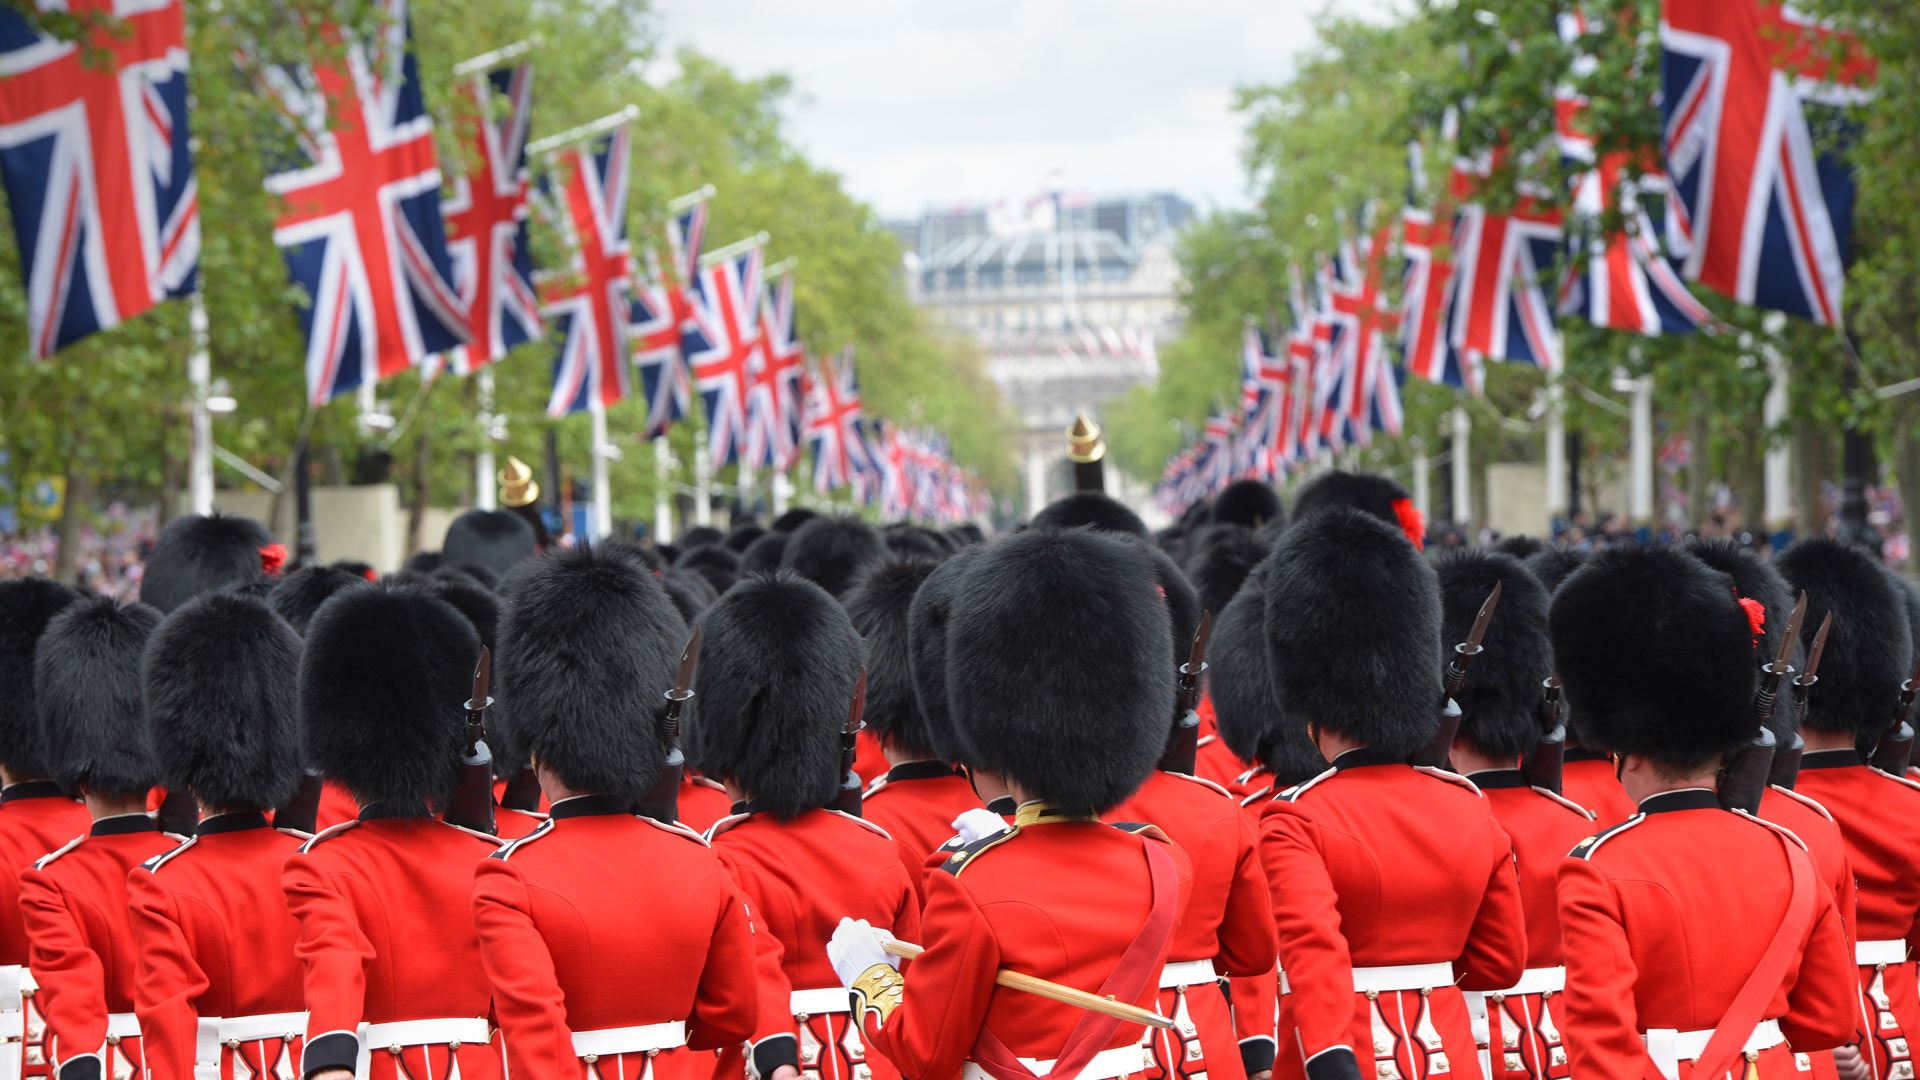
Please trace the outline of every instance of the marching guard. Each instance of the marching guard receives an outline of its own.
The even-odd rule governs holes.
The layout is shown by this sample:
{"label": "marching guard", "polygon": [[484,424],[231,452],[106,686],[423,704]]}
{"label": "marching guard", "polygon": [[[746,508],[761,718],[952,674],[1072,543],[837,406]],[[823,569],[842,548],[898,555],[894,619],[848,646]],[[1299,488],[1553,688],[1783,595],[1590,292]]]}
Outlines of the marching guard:
{"label": "marching guard", "polygon": [[1568,969],[1563,1022],[1574,1076],[1757,1080],[1805,1074],[1796,1054],[1814,1054],[1853,1040],[1859,1021],[1845,932],[1832,897],[1793,834],[1758,817],[1722,809],[1717,786],[1724,757],[1751,742],[1757,727],[1753,627],[1728,578],[1675,549],[1612,548],[1597,554],[1565,582],[1551,604],[1550,625],[1555,658],[1569,703],[1615,755],[1623,789],[1637,801],[1638,813],[1580,843],[1559,869],[1559,926]]}

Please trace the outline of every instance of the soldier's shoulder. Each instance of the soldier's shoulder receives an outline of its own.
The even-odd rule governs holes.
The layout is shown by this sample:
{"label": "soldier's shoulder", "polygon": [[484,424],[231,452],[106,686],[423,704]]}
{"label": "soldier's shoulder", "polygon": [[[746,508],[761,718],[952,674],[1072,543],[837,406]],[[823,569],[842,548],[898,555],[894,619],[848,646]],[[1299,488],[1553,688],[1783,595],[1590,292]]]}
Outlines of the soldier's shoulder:
{"label": "soldier's shoulder", "polygon": [[316,851],[320,846],[349,832],[359,824],[358,819],[353,819],[332,826],[322,830],[305,841],[298,850],[302,854],[310,854]]}
{"label": "soldier's shoulder", "polygon": [[1421,765],[1413,766],[1415,773],[1431,779],[1436,780],[1471,794],[1477,798],[1485,798],[1480,789],[1472,780],[1465,776],[1447,769]]}
{"label": "soldier's shoulder", "polygon": [[837,810],[829,809],[826,812],[867,832],[874,835],[880,839],[891,842],[892,838],[890,833],[884,828],[863,818]]}
{"label": "soldier's shoulder", "polygon": [[949,842],[940,849],[944,857],[938,867],[939,871],[958,876],[986,853],[1002,846],[1019,834],[1019,827],[1011,827],[1004,831],[969,843],[955,843],[959,838]]}
{"label": "soldier's shoulder", "polygon": [[59,860],[73,851],[88,837],[85,833],[74,838],[60,847],[42,856],[33,863],[33,868],[37,870],[46,870]]}
{"label": "soldier's shoulder", "polygon": [[167,851],[148,859],[141,863],[141,868],[150,873],[156,873],[169,864],[195,847],[198,842],[198,836],[187,839],[173,848]]}
{"label": "soldier's shoulder", "polygon": [[1295,804],[1301,802],[1315,791],[1321,789],[1327,781],[1338,774],[1338,770],[1330,767],[1312,778],[1275,794],[1272,801],[1278,803]]}
{"label": "soldier's shoulder", "polygon": [[1229,789],[1213,780],[1185,773],[1170,772],[1166,775],[1210,794],[1233,800],[1234,796]]}
{"label": "soldier's shoulder", "polygon": [[1590,822],[1596,820],[1593,812],[1561,794],[1544,787],[1533,786],[1528,789],[1547,802],[1578,816]]}
{"label": "soldier's shoulder", "polygon": [[441,825],[456,832],[483,842],[497,849],[507,843],[494,835],[442,820]]}
{"label": "soldier's shoulder", "polygon": [[525,836],[503,843],[487,857],[504,861],[510,859],[519,851],[553,832],[553,821],[549,818]]}
{"label": "soldier's shoulder", "polygon": [[1569,853],[1569,859],[1590,860],[1605,844],[1629,833],[1645,821],[1645,815],[1637,813],[1627,819],[1582,840]]}

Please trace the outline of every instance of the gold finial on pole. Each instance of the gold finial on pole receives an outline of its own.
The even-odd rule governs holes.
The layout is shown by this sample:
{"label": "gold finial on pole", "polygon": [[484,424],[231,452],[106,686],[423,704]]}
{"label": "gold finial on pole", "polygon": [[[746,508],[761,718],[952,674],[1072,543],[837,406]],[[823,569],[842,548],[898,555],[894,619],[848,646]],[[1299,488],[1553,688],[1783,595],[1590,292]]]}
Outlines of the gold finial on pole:
{"label": "gold finial on pole", "polygon": [[506,467],[499,471],[500,501],[504,506],[512,508],[527,506],[537,502],[540,492],[538,483],[534,480],[531,468],[517,457],[509,456]]}
{"label": "gold finial on pole", "polygon": [[1106,446],[1103,440],[1101,427],[1082,413],[1078,413],[1073,426],[1067,430],[1070,460],[1078,464],[1088,464],[1102,460],[1106,451]]}

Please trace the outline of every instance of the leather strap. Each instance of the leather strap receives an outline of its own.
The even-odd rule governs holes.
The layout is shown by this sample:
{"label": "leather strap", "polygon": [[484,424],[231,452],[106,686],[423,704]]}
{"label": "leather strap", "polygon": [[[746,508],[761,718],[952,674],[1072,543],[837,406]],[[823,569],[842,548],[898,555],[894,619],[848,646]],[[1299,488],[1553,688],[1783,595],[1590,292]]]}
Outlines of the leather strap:
{"label": "leather strap", "polygon": [[[1097,994],[1119,1001],[1135,1001],[1160,972],[1160,962],[1173,932],[1178,900],[1178,870],[1159,840],[1142,839],[1152,890],[1152,902],[1145,923]],[[1075,1080],[1090,1065],[1123,1022],[1119,1018],[1092,1012],[1084,1012],[1066,1039],[1047,1076],[1049,1080]],[[988,1028],[983,1027],[971,1055],[971,1060],[996,1080],[1039,1080],[1039,1076]]]}
{"label": "leather strap", "polygon": [[1735,997],[1694,1066],[1693,1075],[1701,1077],[1723,1076],[1762,1021],[1774,995],[1789,971],[1797,950],[1810,930],[1816,909],[1816,883],[1805,854],[1797,852],[1793,842],[1784,833],[1768,830],[1781,845],[1790,869],[1791,891],[1787,911],[1773,940]]}

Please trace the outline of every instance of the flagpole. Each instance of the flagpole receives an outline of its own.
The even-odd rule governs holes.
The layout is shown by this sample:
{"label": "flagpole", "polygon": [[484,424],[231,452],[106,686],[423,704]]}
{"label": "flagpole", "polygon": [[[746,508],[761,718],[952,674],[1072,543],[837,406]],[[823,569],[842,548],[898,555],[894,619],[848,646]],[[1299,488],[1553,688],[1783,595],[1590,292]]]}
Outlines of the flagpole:
{"label": "flagpole", "polygon": [[504,65],[529,53],[541,42],[541,35],[537,32],[527,38],[479,55],[456,64],[452,69],[452,74],[457,78],[462,78],[475,74],[487,72]]}
{"label": "flagpole", "polygon": [[779,472],[774,474],[771,484],[771,506],[772,512],[776,517],[787,510],[790,494],[794,491],[794,486],[789,480],[786,472]]}
{"label": "flagpole", "polygon": [[712,471],[710,452],[705,439],[696,441],[695,456],[695,503],[694,507],[695,525],[704,527],[712,525],[711,491]]}
{"label": "flagpole", "polygon": [[1564,519],[1568,510],[1568,498],[1564,393],[1561,374],[1556,371],[1547,374],[1546,395],[1547,403],[1545,441],[1545,506],[1550,536],[1555,522]]}
{"label": "flagpole", "polygon": [[696,190],[669,200],[665,206],[670,215],[677,214],[713,197],[718,190],[709,182]]}
{"label": "flagpole", "polygon": [[592,494],[591,539],[597,541],[609,537],[613,532],[611,501],[609,485],[609,459],[615,452],[609,441],[606,407],[595,394],[589,404],[589,411],[592,423],[591,475]]}
{"label": "flagpole", "polygon": [[1415,508],[1425,519],[1430,517],[1431,496],[1430,485],[1430,462],[1425,450],[1425,440],[1415,439],[1413,443],[1412,470],[1412,497]]}
{"label": "flagpole", "polygon": [[[1780,430],[1787,420],[1790,398],[1789,376],[1785,359],[1772,342],[1763,345],[1770,381],[1763,407],[1763,417],[1768,440],[1764,461],[1764,526],[1770,534],[1785,531],[1794,525],[1791,492],[1791,451],[1787,440]],[[1695,452],[1703,454],[1704,448],[1696,448]]]}
{"label": "flagpole", "polygon": [[475,458],[475,508],[489,511],[497,509],[497,484],[493,437],[495,390],[491,365],[481,367],[476,376],[479,405],[479,423],[481,430],[481,444]]}
{"label": "flagpole", "polygon": [[1451,415],[1452,442],[1451,463],[1453,494],[1452,523],[1463,528],[1470,528],[1473,520],[1472,507],[1472,478],[1470,444],[1472,423],[1470,415],[1464,404],[1456,404]]}
{"label": "flagpole", "polygon": [[657,544],[669,543],[671,537],[673,520],[672,507],[672,456],[667,437],[663,434],[653,440],[655,457],[656,485],[654,537]]}
{"label": "flagpole", "polygon": [[628,104],[619,111],[528,144],[525,151],[531,156],[547,154],[616,129],[637,119],[641,112],[636,105]]}
{"label": "flagpole", "polygon": [[1634,526],[1651,526],[1654,516],[1654,478],[1653,415],[1652,406],[1654,379],[1650,373],[1631,380],[1631,412],[1630,417],[1631,459],[1629,514]]}
{"label": "flagpole", "polygon": [[749,515],[754,482],[754,468],[743,459],[739,463],[737,469],[736,510],[733,516],[737,520],[743,520]]}
{"label": "flagpole", "polygon": [[188,372],[191,389],[191,409],[189,475],[189,508],[191,513],[201,515],[212,514],[214,502],[213,443],[208,399],[211,389],[210,357],[208,343],[208,321],[201,292],[197,288],[191,296],[190,321],[192,344],[188,359]]}
{"label": "flagpole", "polygon": [[753,235],[702,255],[699,260],[699,265],[704,268],[714,266],[726,260],[746,253],[766,244],[770,239],[770,234],[765,231],[761,231]]}

